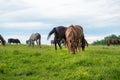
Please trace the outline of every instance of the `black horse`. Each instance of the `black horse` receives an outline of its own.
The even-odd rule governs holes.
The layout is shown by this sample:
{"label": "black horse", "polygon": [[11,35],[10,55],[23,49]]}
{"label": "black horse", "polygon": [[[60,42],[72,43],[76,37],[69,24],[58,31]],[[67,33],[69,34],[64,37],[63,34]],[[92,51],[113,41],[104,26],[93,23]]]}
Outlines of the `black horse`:
{"label": "black horse", "polygon": [[6,42],[2,36],[1,34],[0,36],[0,43],[3,45],[7,44],[6,43]]}
{"label": "black horse", "polygon": [[14,43],[18,44],[19,43],[20,44],[21,43],[19,39],[9,38],[8,41],[9,44]]}
{"label": "black horse", "polygon": [[55,50],[57,50],[57,43],[59,45],[60,49],[62,48],[61,45],[61,40],[64,39],[66,41],[65,31],[67,30],[67,27],[61,26],[57,26],[59,27],[54,27],[49,33],[47,39],[47,41],[54,32],[54,40]]}

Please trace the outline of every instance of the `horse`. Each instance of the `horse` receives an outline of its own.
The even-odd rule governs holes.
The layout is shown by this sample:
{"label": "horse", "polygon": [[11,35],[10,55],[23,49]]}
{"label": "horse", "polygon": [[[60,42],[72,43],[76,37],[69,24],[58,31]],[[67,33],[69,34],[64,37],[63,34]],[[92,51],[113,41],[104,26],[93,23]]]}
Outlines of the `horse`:
{"label": "horse", "polygon": [[9,38],[8,41],[9,44],[14,43],[19,44],[17,43],[21,44],[20,40],[19,39]]}
{"label": "horse", "polygon": [[108,39],[106,42],[109,47],[110,45],[111,44],[116,45],[120,44],[120,40],[118,39]]}
{"label": "horse", "polygon": [[54,40],[51,40],[51,45],[54,45]]}
{"label": "horse", "polygon": [[[62,44],[66,46],[66,42],[63,38],[60,42],[60,44]],[[51,40],[51,45],[54,45],[55,44],[54,40]]]}
{"label": "horse", "polygon": [[6,42],[1,34],[0,35],[0,43],[5,46]]}
{"label": "horse", "polygon": [[61,49],[62,49],[61,44],[60,40],[61,41],[63,39],[66,41],[65,31],[67,30],[67,27],[61,26],[57,26],[59,27],[54,27],[49,33],[47,39],[47,41],[54,32],[54,40],[55,50],[57,50],[57,43],[59,47]]}
{"label": "horse", "polygon": [[73,26],[75,25],[70,25],[67,29],[65,33],[66,37],[66,43],[69,53],[71,52],[71,53],[75,54],[76,50],[78,52],[80,52],[80,48],[82,47],[83,52],[85,48],[85,41],[83,32],[83,28],[81,26],[77,25]]}
{"label": "horse", "polygon": [[36,41],[38,47],[41,47],[41,35],[38,33],[32,33],[29,39],[29,40],[26,41],[26,44],[29,46],[33,45],[34,47],[34,41]]}

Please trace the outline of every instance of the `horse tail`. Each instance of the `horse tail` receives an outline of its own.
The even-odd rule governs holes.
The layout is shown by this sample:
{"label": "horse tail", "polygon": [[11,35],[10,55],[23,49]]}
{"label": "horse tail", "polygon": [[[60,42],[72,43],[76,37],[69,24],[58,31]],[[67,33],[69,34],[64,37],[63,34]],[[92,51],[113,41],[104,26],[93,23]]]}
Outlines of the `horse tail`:
{"label": "horse tail", "polygon": [[84,35],[83,33],[82,40],[82,51],[86,50],[85,49],[85,40]]}
{"label": "horse tail", "polygon": [[53,28],[49,33],[47,39],[48,40],[53,33],[56,32],[56,28]]}

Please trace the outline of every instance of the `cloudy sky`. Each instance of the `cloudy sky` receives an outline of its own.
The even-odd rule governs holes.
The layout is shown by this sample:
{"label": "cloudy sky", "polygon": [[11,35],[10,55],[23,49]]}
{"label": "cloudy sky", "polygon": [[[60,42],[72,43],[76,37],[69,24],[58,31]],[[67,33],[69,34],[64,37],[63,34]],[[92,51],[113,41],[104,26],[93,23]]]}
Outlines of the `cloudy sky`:
{"label": "cloudy sky", "polygon": [[119,35],[120,33],[120,0],[0,0],[0,34],[5,38],[6,42],[8,38],[19,38],[23,44],[29,38],[32,33],[38,32],[41,34],[42,38],[42,44],[50,44],[50,40],[53,39],[53,36],[51,37],[49,41],[47,41],[47,36],[50,30],[54,27],[62,25],[67,27],[72,24],[79,25],[81,25],[84,29],[85,36],[89,43],[93,42],[93,41],[102,39],[106,36],[113,34]]}

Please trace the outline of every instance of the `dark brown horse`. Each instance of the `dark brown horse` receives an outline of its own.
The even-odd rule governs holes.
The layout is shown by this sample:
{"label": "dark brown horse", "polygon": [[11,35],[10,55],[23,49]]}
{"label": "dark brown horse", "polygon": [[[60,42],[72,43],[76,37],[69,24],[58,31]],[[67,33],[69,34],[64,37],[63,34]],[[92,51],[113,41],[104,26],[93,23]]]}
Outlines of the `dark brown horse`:
{"label": "dark brown horse", "polygon": [[79,52],[81,47],[82,47],[83,52],[84,51],[85,45],[85,41],[83,32],[83,28],[81,26],[77,25],[73,26],[75,25],[70,25],[67,29],[65,34],[66,36],[66,41],[67,47],[69,52],[75,53],[76,51]]}
{"label": "dark brown horse", "polygon": [[21,44],[21,43],[19,39],[9,38],[8,41],[9,44],[13,43],[20,44]]}
{"label": "dark brown horse", "polygon": [[108,39],[106,42],[109,47],[110,45],[111,44],[116,45],[120,44],[120,40],[118,39]]}
{"label": "dark brown horse", "polygon": [[0,33],[0,41],[3,46],[4,44],[5,46],[6,42]]}
{"label": "dark brown horse", "polygon": [[60,49],[62,48],[61,45],[60,41],[63,39],[66,40],[65,33],[65,32],[67,28],[68,27],[61,26],[57,26],[59,27],[54,27],[49,33],[47,39],[47,41],[54,32],[54,41],[55,45],[54,43],[55,47],[55,50],[57,50],[57,43],[59,45]]}

